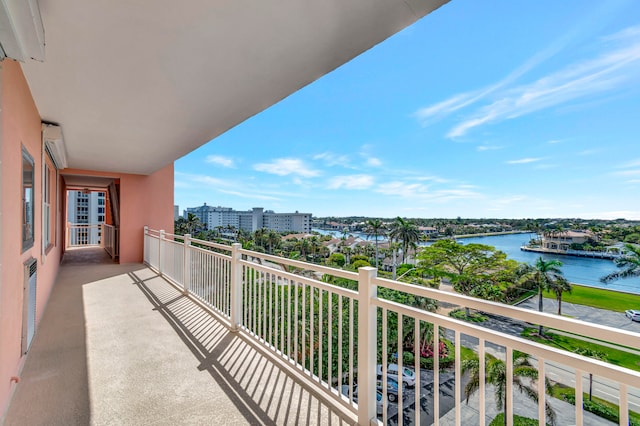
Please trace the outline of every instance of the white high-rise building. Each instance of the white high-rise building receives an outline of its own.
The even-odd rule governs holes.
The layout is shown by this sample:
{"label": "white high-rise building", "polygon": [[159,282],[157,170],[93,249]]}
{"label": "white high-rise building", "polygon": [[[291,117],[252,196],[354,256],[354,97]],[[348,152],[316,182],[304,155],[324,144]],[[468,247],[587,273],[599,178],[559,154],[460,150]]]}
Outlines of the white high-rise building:
{"label": "white high-rise building", "polygon": [[[106,214],[106,193],[93,191],[86,193],[83,191],[67,191],[68,205],[68,222],[72,224],[81,225],[99,225],[105,222]],[[100,227],[89,227],[84,230],[77,229],[74,233],[74,243],[79,245],[96,244],[100,243],[101,231]]]}

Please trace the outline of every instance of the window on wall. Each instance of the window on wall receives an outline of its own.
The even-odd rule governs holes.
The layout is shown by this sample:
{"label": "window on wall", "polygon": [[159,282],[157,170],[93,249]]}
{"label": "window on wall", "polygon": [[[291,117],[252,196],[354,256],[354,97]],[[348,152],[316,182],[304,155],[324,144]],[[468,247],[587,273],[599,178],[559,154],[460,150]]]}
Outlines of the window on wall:
{"label": "window on wall", "polygon": [[23,146],[22,153],[22,252],[23,252],[32,247],[34,242],[34,169],[34,159]]}
{"label": "window on wall", "polygon": [[50,154],[46,152],[43,170],[43,247],[45,251],[53,245],[55,244],[55,209],[54,204],[56,197],[56,169],[51,159]]}

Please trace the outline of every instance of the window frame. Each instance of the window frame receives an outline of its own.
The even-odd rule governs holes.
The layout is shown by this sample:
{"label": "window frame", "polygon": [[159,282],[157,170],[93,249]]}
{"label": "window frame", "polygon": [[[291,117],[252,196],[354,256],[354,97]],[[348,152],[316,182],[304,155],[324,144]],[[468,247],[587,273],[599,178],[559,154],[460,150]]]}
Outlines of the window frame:
{"label": "window frame", "polygon": [[42,252],[45,256],[57,243],[56,221],[57,217],[57,198],[58,170],[51,154],[45,143],[43,147],[42,184]]}
{"label": "window frame", "polygon": [[[34,230],[35,208],[34,202],[35,198],[35,163],[33,158],[24,145],[22,146],[21,181],[21,221],[22,237],[21,252],[23,253],[30,249],[34,246],[35,234]],[[30,188],[25,180],[26,172],[25,165],[27,162],[30,167]],[[29,194],[26,193],[29,188]]]}

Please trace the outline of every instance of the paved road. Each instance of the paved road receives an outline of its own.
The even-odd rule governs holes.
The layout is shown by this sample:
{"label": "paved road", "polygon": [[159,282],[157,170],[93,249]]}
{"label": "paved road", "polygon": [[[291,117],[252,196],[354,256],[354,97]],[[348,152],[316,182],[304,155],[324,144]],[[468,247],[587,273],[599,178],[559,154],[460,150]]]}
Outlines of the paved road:
{"label": "paved road", "polygon": [[[623,312],[617,312],[580,305],[562,302],[562,314],[588,322],[614,327],[622,330],[626,330],[640,333],[640,322],[634,322],[627,318]],[[557,300],[545,298],[543,304],[544,311],[553,314],[557,313]],[[538,309],[537,302],[537,296],[526,300],[518,305],[520,307],[534,310]]]}

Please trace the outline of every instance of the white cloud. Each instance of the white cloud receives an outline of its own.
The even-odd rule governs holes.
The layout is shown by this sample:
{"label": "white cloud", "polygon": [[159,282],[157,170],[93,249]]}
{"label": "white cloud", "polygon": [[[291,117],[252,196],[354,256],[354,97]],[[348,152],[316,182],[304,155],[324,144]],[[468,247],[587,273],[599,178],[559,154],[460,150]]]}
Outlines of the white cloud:
{"label": "white cloud", "polygon": [[512,87],[515,81],[540,63],[555,54],[567,44],[567,40],[560,40],[536,55],[503,79],[486,88],[455,95],[448,99],[417,111],[414,115],[422,122],[438,119],[479,102],[492,95],[493,99],[468,114],[446,134],[448,138],[456,138],[464,135],[472,129],[487,124],[512,119],[574,100],[628,86],[630,80],[640,75],[640,30],[636,27],[621,32],[614,36],[617,46],[606,46],[607,51],[594,59],[578,62],[531,82]]}
{"label": "white cloud", "polygon": [[620,176],[640,176],[640,169],[630,169],[628,170],[624,170],[616,172],[613,174]]}
{"label": "white cloud", "polygon": [[490,145],[481,145],[477,147],[476,150],[480,152],[494,150],[498,150],[504,148],[500,146]]}
{"label": "white cloud", "polygon": [[334,166],[341,166],[347,168],[352,168],[350,159],[348,155],[340,155],[330,152],[325,152],[323,153],[317,154],[313,156],[313,160],[323,160],[327,166],[331,167]]}
{"label": "white cloud", "polygon": [[511,160],[505,162],[508,164],[526,164],[541,161],[542,159],[543,158],[538,158],[528,157],[530,158],[524,158],[515,160]]}
{"label": "white cloud", "polygon": [[467,185],[462,185],[455,187],[443,189],[432,189],[427,185],[419,183],[411,183],[399,181],[394,181],[381,184],[374,190],[379,193],[391,196],[396,196],[402,198],[426,201],[426,200],[441,203],[456,200],[465,200],[483,198],[482,194],[471,190]]}
{"label": "white cloud", "polygon": [[206,157],[205,161],[208,163],[228,168],[234,168],[235,166],[234,160],[232,158],[216,155],[210,155]]}
{"label": "white cloud", "polygon": [[577,153],[578,156],[588,156],[596,154],[600,151],[599,150],[593,149],[586,149],[588,150],[584,150]]}
{"label": "white cloud", "polygon": [[337,176],[329,180],[328,189],[338,189],[342,188],[346,189],[357,190],[367,189],[371,187],[374,183],[374,178],[370,175],[364,175],[363,174],[359,175]]}
{"label": "white cloud", "polygon": [[564,142],[563,140],[557,139],[552,139],[554,140],[550,140],[546,143],[551,144],[558,144]]}
{"label": "white cloud", "polygon": [[382,161],[379,159],[375,157],[368,157],[367,160],[367,165],[374,167],[378,167],[382,165]]}
{"label": "white cloud", "polygon": [[262,200],[277,201],[282,200],[279,198],[262,194],[242,192],[238,191],[231,190],[219,189],[218,191],[226,194],[233,195],[243,198],[257,199]]}
{"label": "white cloud", "polygon": [[281,176],[294,175],[305,177],[315,177],[320,175],[320,171],[312,169],[305,165],[303,161],[299,159],[289,158],[280,158],[268,163],[259,163],[254,165],[253,168],[257,171],[273,174]]}

